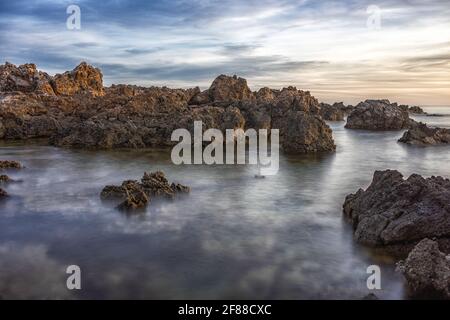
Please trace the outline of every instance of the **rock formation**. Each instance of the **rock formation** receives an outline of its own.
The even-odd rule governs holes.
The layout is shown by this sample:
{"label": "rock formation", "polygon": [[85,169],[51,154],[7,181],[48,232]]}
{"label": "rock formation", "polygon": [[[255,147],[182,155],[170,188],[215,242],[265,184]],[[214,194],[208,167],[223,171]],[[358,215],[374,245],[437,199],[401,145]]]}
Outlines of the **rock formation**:
{"label": "rock formation", "polygon": [[[316,99],[306,92],[291,87],[280,90],[264,88],[255,93],[250,90],[245,79],[222,75],[215,79],[210,88],[202,92],[197,88],[187,90],[152,87],[148,88],[124,85],[114,85],[108,88],[103,88],[101,71],[82,62],[73,71],[48,78],[54,94],[43,94],[36,91],[25,91],[13,92],[6,90],[0,91],[0,139],[48,138],[51,144],[59,146],[101,148],[170,146],[176,143],[171,141],[171,133],[178,128],[192,129],[194,121],[203,120],[203,129],[216,128],[222,130],[243,128],[266,129],[280,129],[280,145],[285,151],[298,153],[326,151],[334,151],[335,147],[331,130],[320,116],[320,108]],[[1,83],[8,82],[4,71],[0,76]]]}
{"label": "rock formation", "polygon": [[324,120],[331,121],[344,121],[344,118],[346,113],[344,104],[342,102],[340,103],[335,103],[332,105],[324,103],[320,104],[321,111],[321,115]]}
{"label": "rock formation", "polygon": [[382,130],[399,130],[408,128],[410,121],[408,111],[394,103],[392,104],[387,100],[367,100],[364,102],[359,103],[347,118],[347,123],[345,127],[351,129]]}
{"label": "rock formation", "polygon": [[10,182],[13,180],[7,175],[2,174],[1,176],[0,174],[0,183],[5,183]]}
{"label": "rock formation", "polygon": [[346,196],[344,207],[344,215],[353,225],[355,239],[360,243],[368,246],[389,248],[400,253],[408,252],[416,243],[425,238],[436,238],[445,250],[450,250],[450,201],[450,180],[439,177],[424,178],[420,175],[414,174],[405,180],[399,172],[394,170],[376,171],[371,184],[366,190],[360,189],[357,193]]}
{"label": "rock formation", "polygon": [[426,113],[423,109],[418,106],[412,106],[408,108],[409,113],[416,114],[426,114]]}
{"label": "rock formation", "polygon": [[15,161],[5,160],[0,160],[0,169],[18,169],[22,168],[22,166],[19,162]]}
{"label": "rock formation", "polygon": [[53,88],[51,84],[52,78],[44,72],[38,71],[35,64],[25,64],[18,67],[10,63],[6,62],[4,65],[0,65],[0,92],[12,92],[16,91],[30,93],[54,94]]}
{"label": "rock formation", "polygon": [[403,273],[407,282],[408,292],[409,296],[413,298],[442,299],[450,299],[450,256],[446,257],[446,255],[439,250],[439,246],[437,242],[428,239],[424,239],[414,247],[414,248],[409,254],[406,260],[398,263],[398,270]]}
{"label": "rock formation", "polygon": [[438,128],[439,127],[432,128],[423,123],[415,123],[411,128],[404,133],[404,135],[397,141],[411,145],[423,146],[430,145],[446,144],[450,143],[450,129]]}
{"label": "rock formation", "polygon": [[149,174],[145,173],[140,182],[133,180],[126,180],[119,186],[105,186],[100,195],[101,198],[105,200],[113,200],[117,199],[122,201],[118,206],[119,209],[124,210],[132,210],[146,207],[153,197],[163,197],[173,199],[177,193],[186,193],[190,192],[190,188],[181,184],[169,183],[163,172],[157,171]]}
{"label": "rock formation", "polygon": [[5,191],[1,188],[0,189],[0,199],[4,198],[8,196],[7,192]]}

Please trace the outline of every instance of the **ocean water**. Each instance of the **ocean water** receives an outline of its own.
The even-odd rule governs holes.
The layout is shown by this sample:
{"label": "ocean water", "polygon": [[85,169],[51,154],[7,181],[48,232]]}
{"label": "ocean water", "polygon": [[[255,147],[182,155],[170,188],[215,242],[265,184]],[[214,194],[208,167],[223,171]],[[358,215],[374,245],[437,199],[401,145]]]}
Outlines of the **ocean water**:
{"label": "ocean water", "polygon": [[[366,285],[368,265],[380,265],[382,289],[373,293],[384,299],[404,299],[403,278],[395,270],[395,260],[354,243],[350,226],[342,219],[342,205],[346,195],[370,184],[374,170],[397,169],[406,176],[412,173],[450,177],[450,146],[441,146],[424,148],[407,146],[396,142],[403,132],[376,132],[345,130],[343,122],[331,122],[338,152],[329,154],[289,156],[281,154],[279,174],[261,179],[254,179],[256,168],[249,166],[176,166],[170,163],[170,150],[141,150],[89,151],[54,148],[35,142],[1,143],[0,158],[18,160],[27,167],[23,170],[7,172],[11,177],[21,181],[2,186],[11,196],[0,203],[0,298],[71,299],[97,299],[120,298],[154,299],[359,299],[371,292]],[[146,171],[163,170],[170,180],[191,186],[191,193],[174,201],[159,200],[152,203],[143,214],[127,215],[116,210],[113,204],[101,202],[99,192],[106,184],[119,184],[126,179],[138,179]],[[449,115],[445,117],[414,116],[414,119],[450,128],[450,108],[425,108],[429,112]],[[70,265],[80,265],[82,290],[69,291],[66,287],[66,268]]]}

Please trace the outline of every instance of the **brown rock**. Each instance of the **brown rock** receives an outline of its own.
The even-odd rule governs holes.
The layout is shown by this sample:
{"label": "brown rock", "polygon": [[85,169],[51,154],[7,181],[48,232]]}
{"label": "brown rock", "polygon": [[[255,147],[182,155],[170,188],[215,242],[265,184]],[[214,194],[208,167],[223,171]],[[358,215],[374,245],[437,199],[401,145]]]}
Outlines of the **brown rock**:
{"label": "brown rock", "polygon": [[103,76],[100,70],[89,65],[85,62],[81,62],[76,68],[63,74],[58,74],[54,76],[53,83],[54,90],[56,94],[65,95],[73,95],[77,93],[84,93],[88,92],[94,96],[101,96],[104,94],[103,85]]}
{"label": "brown rock", "polygon": [[343,110],[343,103],[341,109],[341,104],[336,103],[332,105],[330,105],[325,103],[321,103],[320,105],[321,111],[321,115],[324,120],[331,121],[344,121],[345,112]]}
{"label": "brown rock", "polygon": [[6,62],[4,65],[0,65],[0,92],[10,92],[14,91],[29,92],[33,92],[53,95],[54,93],[51,83],[52,79],[48,74],[38,71],[35,64],[24,64],[17,67],[10,63]]}
{"label": "brown rock", "polygon": [[424,239],[414,247],[414,248],[409,254],[406,260],[399,262],[397,270],[403,273],[407,282],[408,292],[409,296],[413,298],[426,299],[450,299],[450,258],[440,251],[438,243],[428,239]]}
{"label": "brown rock", "polygon": [[22,168],[22,166],[19,162],[15,161],[5,160],[0,160],[0,169],[18,169]]}
{"label": "brown rock", "polygon": [[0,189],[0,199],[4,198],[8,196],[7,192],[5,191],[1,188]]}
{"label": "brown rock", "polygon": [[105,186],[100,195],[103,200],[122,200],[118,207],[119,209],[128,210],[143,208],[151,201],[152,197],[165,197],[171,199],[173,199],[177,193],[185,193],[190,191],[189,187],[179,184],[173,183],[170,185],[163,172],[159,171],[149,173],[145,173],[140,182],[133,180],[127,180],[123,182],[121,186]]}
{"label": "brown rock", "polygon": [[0,183],[4,183],[11,182],[12,180],[12,179],[8,177],[10,176],[5,175],[0,175]]}

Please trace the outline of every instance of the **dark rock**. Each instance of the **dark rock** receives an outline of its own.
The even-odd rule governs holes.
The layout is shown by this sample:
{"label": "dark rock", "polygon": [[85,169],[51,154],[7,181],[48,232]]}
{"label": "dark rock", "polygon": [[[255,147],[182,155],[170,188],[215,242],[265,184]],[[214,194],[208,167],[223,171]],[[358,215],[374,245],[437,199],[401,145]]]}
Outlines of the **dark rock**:
{"label": "dark rock", "polygon": [[375,247],[391,248],[400,253],[410,250],[413,245],[425,238],[438,238],[440,243],[447,247],[450,239],[450,189],[450,180],[439,177],[424,178],[415,173],[405,180],[399,172],[394,170],[376,171],[371,184],[365,191],[361,189],[355,194],[347,195],[344,205],[344,215],[353,225],[355,239],[360,243]]}
{"label": "dark rock", "polygon": [[426,299],[450,299],[450,257],[446,257],[446,255],[439,250],[439,246],[437,242],[428,239],[424,239],[418,243],[410,253],[405,261],[399,262],[397,270],[403,273],[407,282],[408,292],[409,296],[413,298]]}
{"label": "dark rock", "polygon": [[190,192],[190,188],[181,184],[169,183],[163,172],[159,171],[149,173],[145,173],[140,182],[133,180],[126,180],[119,186],[105,186],[100,195],[103,200],[118,200],[122,201],[117,208],[125,210],[131,210],[145,207],[150,202],[153,197],[165,197],[171,199],[173,199],[177,193],[186,193]]}
{"label": "dark rock", "polygon": [[22,168],[22,166],[19,162],[15,161],[5,160],[0,160],[0,169],[18,169]]}
{"label": "dark rock", "polygon": [[426,114],[426,112],[421,108],[417,106],[412,106],[408,108],[409,113],[416,114]]}
{"label": "dark rock", "polygon": [[450,129],[438,128],[432,128],[423,123],[415,123],[411,128],[404,133],[404,135],[397,141],[411,145],[415,145],[422,146],[431,145],[446,144],[450,143]]}
{"label": "dark rock", "polygon": [[340,104],[336,103],[332,105],[324,103],[320,104],[321,111],[321,115],[324,120],[331,121],[344,121],[345,111],[344,113],[343,107],[344,107],[342,103]]}
{"label": "dark rock", "polygon": [[359,103],[356,107],[350,114],[347,119],[347,123],[345,127],[351,129],[382,130],[399,130],[409,128],[409,114],[405,109],[400,107],[395,103],[391,104],[388,100],[367,100],[364,102]]}
{"label": "dark rock", "polygon": [[0,189],[0,199],[4,198],[8,196],[7,192],[5,191],[1,188]]}

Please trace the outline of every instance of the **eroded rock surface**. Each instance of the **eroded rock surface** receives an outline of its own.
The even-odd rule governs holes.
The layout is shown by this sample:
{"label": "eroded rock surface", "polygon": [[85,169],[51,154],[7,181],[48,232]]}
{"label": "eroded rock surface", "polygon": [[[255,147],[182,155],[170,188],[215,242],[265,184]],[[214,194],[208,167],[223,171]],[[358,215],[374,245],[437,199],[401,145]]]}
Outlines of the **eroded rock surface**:
{"label": "eroded rock surface", "polygon": [[332,105],[324,103],[320,104],[321,111],[321,115],[324,120],[331,121],[344,121],[345,113],[345,105],[342,103],[335,103]]}
{"label": "eroded rock surface", "polygon": [[406,280],[408,289],[408,294],[413,298],[419,298],[450,299],[450,256],[446,257],[446,255],[440,251],[438,243],[429,239],[424,239],[414,247],[405,261],[401,261],[398,265],[398,270],[402,272]]}
{"label": "eroded rock surface", "polygon": [[114,85],[108,88],[103,88],[101,71],[83,62],[72,71],[49,78],[54,94],[42,94],[34,91],[0,92],[0,139],[48,138],[51,144],[59,146],[98,148],[133,148],[175,145],[170,136],[175,129],[182,128],[193,130],[194,121],[203,121],[203,129],[216,128],[221,130],[250,128],[257,129],[279,129],[281,146],[285,151],[298,153],[328,151],[334,151],[335,147],[331,130],[321,118],[319,103],[310,94],[292,87],[276,90],[264,88],[255,93],[250,90],[245,79],[222,75],[215,79],[210,88],[203,92],[196,88],[186,90],[152,87],[148,88],[125,85]]}
{"label": "eroded rock surface", "polygon": [[411,145],[423,146],[432,145],[446,144],[450,143],[450,129],[441,128],[435,127],[436,128],[429,127],[425,124],[416,122],[410,129],[405,132],[403,136],[398,141],[404,143]]}
{"label": "eroded rock surface", "polygon": [[410,122],[408,111],[394,103],[392,103],[388,100],[367,100],[364,102],[359,103],[347,118],[347,123],[345,127],[351,129],[382,130],[399,130],[409,128]]}
{"label": "eroded rock surface", "polygon": [[357,193],[346,196],[344,207],[344,215],[353,225],[355,239],[360,243],[375,247],[391,247],[401,252],[409,251],[416,243],[425,238],[437,238],[445,249],[449,249],[450,228],[450,180],[439,177],[424,178],[416,174],[411,175],[408,179],[404,179],[401,173],[395,170],[387,170],[385,171],[376,171],[371,184],[366,190],[360,189]]}
{"label": "eroded rock surface", "polygon": [[144,173],[144,175],[140,181],[132,180],[126,180],[119,186],[112,185],[108,186],[105,186],[100,195],[101,198],[105,200],[118,200],[122,201],[118,206],[119,209],[126,210],[132,210],[146,207],[153,197],[164,197],[169,199],[173,199],[177,193],[186,193],[190,192],[190,188],[186,186],[176,183],[169,184],[163,172],[159,171],[149,173]]}

